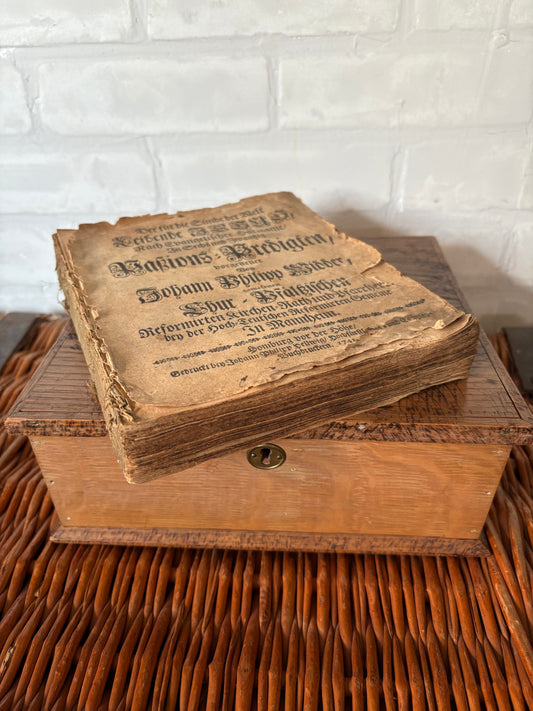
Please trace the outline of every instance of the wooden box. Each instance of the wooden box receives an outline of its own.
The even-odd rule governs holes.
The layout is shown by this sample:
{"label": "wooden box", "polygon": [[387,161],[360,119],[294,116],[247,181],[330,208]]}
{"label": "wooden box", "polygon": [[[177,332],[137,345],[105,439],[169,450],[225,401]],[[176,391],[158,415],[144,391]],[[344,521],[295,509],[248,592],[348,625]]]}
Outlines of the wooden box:
{"label": "wooden box", "polygon": [[[28,434],[53,499],[60,522],[53,536],[56,541],[247,548],[479,555],[485,551],[482,529],[512,445],[533,441],[533,422],[529,410],[483,334],[469,379],[425,390],[394,405],[363,413],[272,443],[258,443],[257,456],[274,465],[278,445],[287,457],[280,466],[259,470],[245,451],[220,458],[164,478],[136,485],[126,482],[115,458],[75,333],[68,326],[14,407],[7,420],[10,431]],[[468,311],[434,238],[373,238],[372,242],[388,261],[454,304]]]}

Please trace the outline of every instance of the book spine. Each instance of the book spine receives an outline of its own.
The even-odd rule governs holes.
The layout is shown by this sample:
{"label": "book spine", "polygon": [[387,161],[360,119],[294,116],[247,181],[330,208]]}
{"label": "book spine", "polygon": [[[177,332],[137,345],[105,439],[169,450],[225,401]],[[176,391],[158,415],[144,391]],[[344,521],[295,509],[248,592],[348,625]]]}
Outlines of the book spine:
{"label": "book spine", "polygon": [[56,254],[56,269],[59,282],[65,298],[64,306],[73,322],[104,415],[109,434],[115,447],[121,465],[125,467],[125,455],[119,425],[133,421],[131,401],[127,397],[120,383],[104,341],[98,333],[96,324],[86,300],[83,289],[59,240],[54,235],[54,243]]}

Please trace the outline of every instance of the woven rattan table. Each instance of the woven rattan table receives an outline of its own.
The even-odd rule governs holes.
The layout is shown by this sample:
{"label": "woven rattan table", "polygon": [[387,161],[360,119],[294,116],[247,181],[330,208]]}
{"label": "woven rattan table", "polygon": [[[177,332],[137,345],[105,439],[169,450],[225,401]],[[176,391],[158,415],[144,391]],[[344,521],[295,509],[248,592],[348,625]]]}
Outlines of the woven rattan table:
{"label": "woven rattan table", "polygon": [[[54,518],[53,506],[27,440],[0,430],[0,711],[8,709],[298,709],[407,709],[520,709],[533,708],[533,447],[514,447],[484,530],[492,553],[488,558],[463,558],[316,554],[63,545],[47,540]],[[0,413],[5,414],[63,326],[62,319],[39,318],[18,351],[9,358],[0,376]],[[513,372],[504,337],[493,340],[505,364]]]}

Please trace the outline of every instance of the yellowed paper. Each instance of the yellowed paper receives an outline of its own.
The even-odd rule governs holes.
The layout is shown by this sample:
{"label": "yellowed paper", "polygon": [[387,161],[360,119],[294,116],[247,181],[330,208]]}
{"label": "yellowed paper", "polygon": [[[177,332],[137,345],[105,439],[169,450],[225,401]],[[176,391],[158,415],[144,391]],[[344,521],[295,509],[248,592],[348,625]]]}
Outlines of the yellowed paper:
{"label": "yellowed paper", "polygon": [[260,385],[352,357],[378,347],[395,348],[397,343],[418,336],[422,331],[441,330],[463,314],[384,262],[375,248],[342,234],[287,192],[246,199],[233,205],[178,214],[120,220],[116,225],[84,225],[77,231],[58,231],[57,239],[80,295],[107,367],[124,398],[123,407],[134,420],[144,410],[186,409],[202,404],[225,400]]}

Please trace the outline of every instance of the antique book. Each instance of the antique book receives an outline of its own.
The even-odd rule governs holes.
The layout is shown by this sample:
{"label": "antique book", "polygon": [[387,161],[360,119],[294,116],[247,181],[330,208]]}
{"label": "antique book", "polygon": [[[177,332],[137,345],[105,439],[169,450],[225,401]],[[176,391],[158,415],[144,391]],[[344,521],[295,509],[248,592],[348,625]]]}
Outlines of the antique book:
{"label": "antique book", "polygon": [[345,235],[288,192],[248,198],[234,204],[168,215],[123,218],[114,225],[103,223],[81,226],[76,230],[59,230],[54,237],[58,277],[91,374],[116,456],[128,481],[141,482],[180,471],[200,462],[351,414],[387,404],[431,386],[466,377],[476,351],[479,328],[476,318],[459,310],[386,263],[374,247]]}

